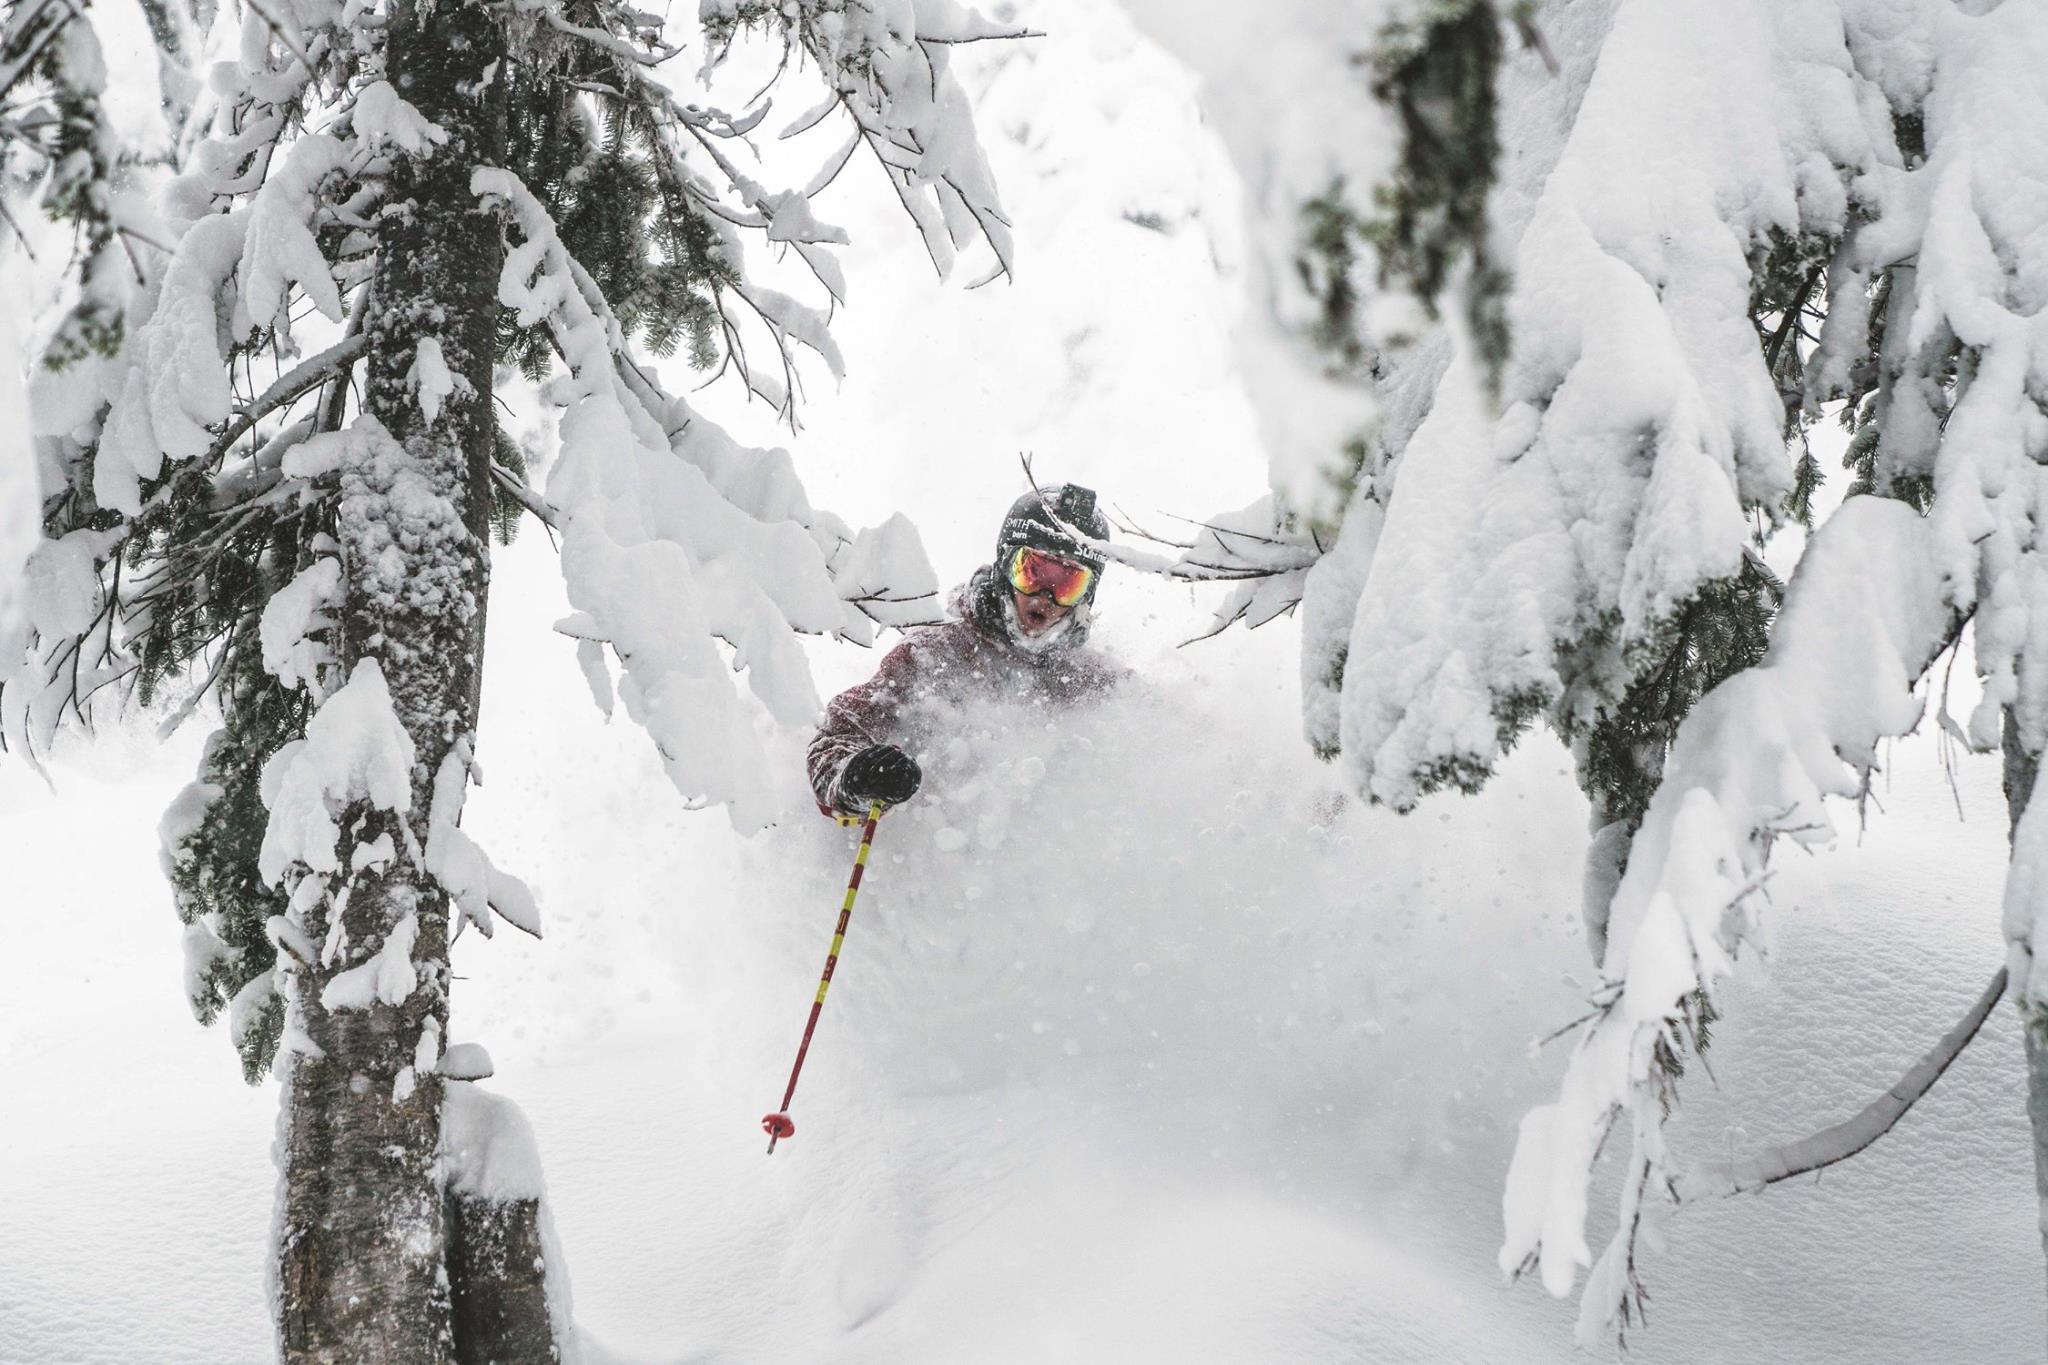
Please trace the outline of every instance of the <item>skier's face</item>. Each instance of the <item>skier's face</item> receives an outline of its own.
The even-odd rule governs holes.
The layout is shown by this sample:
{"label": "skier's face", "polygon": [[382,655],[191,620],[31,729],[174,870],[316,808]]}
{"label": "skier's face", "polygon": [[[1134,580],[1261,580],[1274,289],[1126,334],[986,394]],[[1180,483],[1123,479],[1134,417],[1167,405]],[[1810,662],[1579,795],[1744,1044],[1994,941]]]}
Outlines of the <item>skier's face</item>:
{"label": "skier's face", "polygon": [[1014,606],[1020,627],[1027,636],[1038,636],[1069,614],[1071,608],[1058,605],[1049,593],[1029,596],[1013,589]]}

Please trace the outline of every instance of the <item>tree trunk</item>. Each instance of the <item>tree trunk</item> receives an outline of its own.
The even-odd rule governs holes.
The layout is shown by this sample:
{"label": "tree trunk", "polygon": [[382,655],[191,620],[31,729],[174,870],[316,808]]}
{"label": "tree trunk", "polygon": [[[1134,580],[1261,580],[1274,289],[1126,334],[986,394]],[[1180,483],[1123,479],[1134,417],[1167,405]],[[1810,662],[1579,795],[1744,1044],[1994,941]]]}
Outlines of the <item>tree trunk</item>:
{"label": "tree trunk", "polygon": [[[2027,1107],[2033,1133],[2036,1181],[2044,1255],[2048,1255],[2048,1047],[2040,1035],[2044,1024],[2033,1008],[2025,1004],[2022,996],[2022,1031],[2028,1081]],[[2041,754],[2027,751],[2011,708],[2006,709],[2002,732],[2003,760],[2003,785],[2009,813],[2009,838],[2015,837],[2038,774]],[[2024,981],[2013,986],[2016,993],[2025,991]]]}
{"label": "tree trunk", "polygon": [[547,1300],[544,1270],[546,1258],[540,1227],[539,1198],[496,1201],[452,1189],[448,1196],[448,1270],[452,1288],[456,1355],[459,1365],[557,1365],[560,1357]]}
{"label": "tree trunk", "polygon": [[[387,836],[396,856],[353,873],[345,894],[301,908],[313,947],[324,945],[340,917],[340,951],[300,965],[294,979],[294,1026],[303,1039],[285,1069],[277,1287],[282,1355],[288,1362],[451,1362],[456,1355],[439,1161],[442,1083],[433,1071],[447,1030],[448,897],[419,864],[437,769],[459,741],[473,736],[478,708],[486,588],[492,381],[501,231],[470,193],[471,170],[502,155],[504,41],[493,12],[472,0],[400,0],[389,29],[387,74],[399,94],[447,133],[447,140],[422,157],[397,156],[379,227],[364,411],[391,439],[375,440],[372,425],[343,468],[337,531],[343,568],[342,657],[349,672],[373,657],[383,669],[396,715],[416,747],[405,828],[394,813],[361,807],[344,814],[341,860]],[[416,983],[400,1002],[328,1011],[320,994],[332,977],[365,961],[409,920]],[[411,377],[424,341],[437,344],[454,384],[434,413]]]}
{"label": "tree trunk", "polygon": [[447,1257],[458,1365],[559,1365],[570,1316],[568,1283],[564,1269],[551,1254],[551,1239],[544,1222],[545,1191],[538,1148],[531,1127],[516,1105],[469,1082],[447,1081],[442,1111],[441,1168],[447,1200]]}
{"label": "tree trunk", "polygon": [[2042,1211],[2041,1226],[2044,1254],[2048,1254],[2048,1047],[2044,1047],[2039,1035],[2040,1025],[2030,1017],[2022,1030],[2028,1075],[2028,1112],[2033,1134],[2037,1200]]}

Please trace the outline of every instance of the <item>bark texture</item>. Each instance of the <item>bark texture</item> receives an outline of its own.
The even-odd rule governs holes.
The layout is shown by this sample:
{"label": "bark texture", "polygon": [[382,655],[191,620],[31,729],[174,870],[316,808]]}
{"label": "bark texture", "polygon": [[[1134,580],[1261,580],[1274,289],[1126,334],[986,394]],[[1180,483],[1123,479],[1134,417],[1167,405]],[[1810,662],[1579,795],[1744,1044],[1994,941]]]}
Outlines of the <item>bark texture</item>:
{"label": "bark texture", "polygon": [[[438,766],[476,728],[484,622],[492,417],[489,411],[501,235],[468,188],[473,167],[497,160],[502,139],[504,41],[494,13],[477,3],[400,0],[388,36],[388,75],[398,92],[449,135],[430,155],[398,158],[379,224],[364,411],[391,439],[365,442],[344,468],[337,531],[343,567],[342,655],[349,670],[374,657],[385,673],[396,714],[416,748],[406,817],[362,807],[344,814],[341,858],[386,835],[398,856],[354,874],[341,895],[303,910],[312,944],[325,944],[339,915],[341,951],[298,967],[293,992],[294,1023],[307,1041],[288,1064],[280,1149],[282,1191],[277,1273],[282,1357],[291,1362],[387,1361],[426,1365],[457,1359],[438,1161],[442,1084],[433,1072],[447,1028],[448,898],[419,863]],[[410,917],[416,984],[400,1002],[329,1011],[320,992],[334,976],[366,960]],[[456,383],[431,415],[409,377],[424,341],[438,346]]]}
{"label": "bark texture", "polygon": [[540,1231],[540,1201],[536,1198],[496,1201],[453,1190],[448,1198],[448,1270],[453,1292],[453,1315],[457,1361],[462,1365],[558,1365],[560,1354],[548,1305],[545,1281],[545,1250]]}
{"label": "bark texture", "polygon": [[[2045,1023],[2033,1009],[2023,1005],[2023,1039],[2028,1081],[2027,1106],[2033,1137],[2036,1181],[2044,1255],[2048,1255],[2048,1047],[2041,1036]],[[2003,725],[2003,785],[2009,813],[2009,838],[2015,834],[2034,787],[2041,756],[2026,750],[2014,717],[2008,708]]]}
{"label": "bark texture", "polygon": [[[2023,1033],[2028,1079],[2027,1107],[2033,1134],[2037,1197],[2041,1209],[2048,1210],[2048,1052],[2039,1036],[2040,1026],[2035,1020],[2029,1019]],[[2048,1215],[2041,1219],[2044,1255],[2048,1255]]]}

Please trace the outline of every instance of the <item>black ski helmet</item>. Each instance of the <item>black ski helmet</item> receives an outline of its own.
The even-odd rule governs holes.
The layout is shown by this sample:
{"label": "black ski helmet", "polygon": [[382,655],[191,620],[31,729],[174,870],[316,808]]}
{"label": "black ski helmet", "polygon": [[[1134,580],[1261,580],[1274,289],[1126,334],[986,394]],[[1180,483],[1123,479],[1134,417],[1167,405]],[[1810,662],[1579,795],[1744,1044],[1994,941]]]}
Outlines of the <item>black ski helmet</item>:
{"label": "black ski helmet", "polygon": [[999,576],[1007,575],[1011,556],[1020,548],[1031,548],[1088,566],[1096,576],[1088,591],[1090,599],[1106,565],[1106,557],[1064,529],[1069,525],[1097,542],[1109,539],[1110,525],[1097,507],[1095,491],[1075,484],[1063,484],[1027,493],[1013,502],[997,535],[995,562]]}

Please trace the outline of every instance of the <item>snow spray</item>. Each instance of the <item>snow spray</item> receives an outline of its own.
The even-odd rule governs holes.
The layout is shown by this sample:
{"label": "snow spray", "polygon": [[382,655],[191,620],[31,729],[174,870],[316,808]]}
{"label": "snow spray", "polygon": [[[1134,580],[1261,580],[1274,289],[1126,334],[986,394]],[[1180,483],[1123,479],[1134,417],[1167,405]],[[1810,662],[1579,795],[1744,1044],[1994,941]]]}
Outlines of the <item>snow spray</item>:
{"label": "snow spray", "polygon": [[770,1136],[767,1152],[772,1155],[779,1140],[794,1135],[795,1127],[788,1113],[801,1070],[833,975],[883,807],[880,802],[873,802],[869,807],[833,938],[782,1101],[778,1109],[762,1118],[762,1127]]}

